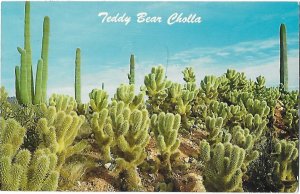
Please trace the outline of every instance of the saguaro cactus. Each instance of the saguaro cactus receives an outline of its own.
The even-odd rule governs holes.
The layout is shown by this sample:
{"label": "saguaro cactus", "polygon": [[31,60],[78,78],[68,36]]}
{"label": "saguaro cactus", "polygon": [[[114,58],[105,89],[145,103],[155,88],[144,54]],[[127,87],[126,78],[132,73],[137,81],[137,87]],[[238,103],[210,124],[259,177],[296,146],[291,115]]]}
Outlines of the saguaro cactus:
{"label": "saguaro cactus", "polygon": [[75,69],[75,98],[77,103],[80,104],[81,102],[81,52],[80,48],[77,48],[76,51]]}
{"label": "saguaro cactus", "polygon": [[29,1],[25,1],[25,10],[24,45],[24,49],[18,47],[18,50],[21,55],[21,62],[20,67],[16,65],[15,72],[15,90],[17,99],[19,103],[25,105],[33,103],[34,104],[38,104],[46,101],[47,78],[48,76],[48,59],[49,31],[50,26],[49,17],[46,16],[44,19],[43,30],[43,37],[41,58],[38,62],[36,76],[36,80],[35,89],[34,86],[33,76],[32,69],[32,62],[30,40],[30,5]]}
{"label": "saguaro cactus", "polygon": [[130,58],[130,73],[128,74],[129,84],[135,84],[135,61],[133,53]]}
{"label": "saguaro cactus", "polygon": [[286,33],[286,28],[284,24],[281,24],[280,27],[280,84],[282,84],[284,90],[287,91],[288,89],[288,67],[287,54],[287,50]]}

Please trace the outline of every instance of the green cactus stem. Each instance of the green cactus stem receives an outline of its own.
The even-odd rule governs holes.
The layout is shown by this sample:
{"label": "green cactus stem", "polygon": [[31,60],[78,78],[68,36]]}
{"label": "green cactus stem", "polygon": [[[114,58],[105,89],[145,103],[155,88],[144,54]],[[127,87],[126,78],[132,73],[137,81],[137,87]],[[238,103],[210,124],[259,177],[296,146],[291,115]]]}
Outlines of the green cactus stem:
{"label": "green cactus stem", "polygon": [[21,99],[20,94],[20,68],[21,67],[17,66],[15,68],[15,91],[17,100],[20,102],[21,101],[20,97]]}
{"label": "green cactus stem", "polygon": [[288,89],[288,67],[287,50],[286,33],[286,28],[284,24],[281,24],[280,27],[280,84],[282,84],[284,90],[287,91]]}
{"label": "green cactus stem", "polygon": [[18,47],[18,50],[21,55],[21,59],[20,76],[20,83],[19,87],[20,91],[19,92],[22,105],[23,104],[29,104],[30,100],[29,102],[28,86],[27,88],[28,82],[27,75],[28,77],[27,70],[28,68],[26,64],[26,51]]}
{"label": "green cactus stem", "polygon": [[128,74],[129,84],[135,84],[135,61],[133,53],[130,58],[130,73]]}
{"label": "green cactus stem", "polygon": [[77,48],[76,51],[75,69],[75,98],[77,103],[80,104],[81,102],[81,52],[79,48]]}
{"label": "green cactus stem", "polygon": [[42,86],[42,102],[46,102],[47,96],[47,90],[48,72],[48,54],[49,46],[50,28],[50,19],[47,15],[45,18],[44,16],[43,29],[42,48],[41,54],[41,58],[43,61],[43,68],[42,79],[43,77]]}
{"label": "green cactus stem", "polygon": [[42,77],[43,61],[40,59],[38,62],[37,70],[36,75],[35,91],[34,100],[34,104],[38,104],[42,103]]}
{"label": "green cactus stem", "polygon": [[26,57],[25,61],[27,68],[27,81],[28,99],[31,103],[32,102],[34,93],[33,83],[32,62],[31,50],[30,37],[30,5],[29,1],[26,1],[25,4],[25,19],[24,24],[25,22],[24,29],[24,49],[26,52]]}

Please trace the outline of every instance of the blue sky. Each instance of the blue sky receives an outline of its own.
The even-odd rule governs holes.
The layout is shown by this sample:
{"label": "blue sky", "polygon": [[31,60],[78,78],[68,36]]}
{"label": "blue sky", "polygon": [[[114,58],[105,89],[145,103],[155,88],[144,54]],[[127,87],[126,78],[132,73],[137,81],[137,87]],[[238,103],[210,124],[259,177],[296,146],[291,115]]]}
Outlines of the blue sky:
{"label": "blue sky", "polygon": [[[37,61],[40,57],[42,34],[43,17],[47,15],[50,17],[51,31],[49,57],[49,65],[48,94],[54,93],[62,93],[74,95],[74,71],[75,51],[78,46],[82,51],[82,95],[84,100],[88,100],[88,94],[92,89],[101,87],[101,83],[105,82],[105,87],[112,96],[120,83],[128,82],[127,76],[130,53],[135,53],[137,69],[136,75],[137,85],[142,85],[145,73],[150,72],[152,66],[160,64],[165,66],[168,58],[168,68],[167,75],[169,79],[179,82],[183,82],[181,71],[187,66],[193,66],[196,72],[198,85],[205,75],[221,75],[229,68],[234,68],[240,71],[244,71],[249,78],[253,79],[261,74],[266,77],[268,86],[276,86],[279,81],[279,27],[281,23],[285,23],[287,27],[289,74],[289,85],[292,90],[298,88],[299,56],[299,47],[298,4],[294,2],[278,2],[272,3],[252,2],[248,3],[228,2],[186,2],[182,3],[176,2],[56,2],[31,2],[31,40],[33,56],[33,66],[35,71]],[[14,67],[20,63],[20,57],[16,46],[23,46],[24,2],[2,2],[1,59],[1,85],[6,86],[10,96],[14,95]],[[166,20],[174,12],[182,13],[186,16],[194,13],[202,17],[202,22],[198,24],[181,24],[167,25]],[[101,18],[97,17],[99,12],[108,12],[112,15],[125,13],[133,18],[127,26],[121,23],[101,23]],[[136,15],[140,12],[146,12],[151,16],[162,16],[163,23],[141,24],[136,23]]]}

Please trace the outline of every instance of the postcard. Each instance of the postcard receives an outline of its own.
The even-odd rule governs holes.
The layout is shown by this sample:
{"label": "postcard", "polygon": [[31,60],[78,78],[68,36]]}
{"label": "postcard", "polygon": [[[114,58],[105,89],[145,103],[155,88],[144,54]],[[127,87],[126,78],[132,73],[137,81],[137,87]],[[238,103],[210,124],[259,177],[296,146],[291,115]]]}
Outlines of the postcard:
{"label": "postcard", "polygon": [[3,1],[1,6],[0,147],[0,191],[41,191],[118,192],[123,191],[166,192],[298,192],[299,179],[299,4],[295,2],[254,2],[152,1],[69,1]]}

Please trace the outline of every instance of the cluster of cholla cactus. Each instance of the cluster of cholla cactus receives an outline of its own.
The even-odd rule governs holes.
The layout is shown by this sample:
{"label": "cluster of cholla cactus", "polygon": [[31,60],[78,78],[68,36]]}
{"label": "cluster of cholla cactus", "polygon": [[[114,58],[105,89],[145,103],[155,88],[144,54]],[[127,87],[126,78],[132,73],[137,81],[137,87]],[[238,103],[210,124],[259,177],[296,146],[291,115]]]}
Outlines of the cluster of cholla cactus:
{"label": "cluster of cholla cactus", "polygon": [[[60,172],[64,170],[65,163],[74,156],[83,152],[89,145],[86,140],[77,141],[76,138],[79,130],[85,119],[84,116],[78,116],[74,109],[76,104],[71,97],[60,95],[53,95],[49,100],[49,104],[42,103],[36,106],[34,110],[40,113],[34,117],[36,120],[36,124],[32,126],[25,123],[18,116],[19,112],[15,118],[7,118],[0,117],[0,158],[1,162],[0,167],[0,186],[1,190],[44,191],[51,191],[57,189],[61,180]],[[28,142],[31,133],[35,133],[38,139],[37,142]],[[12,107],[15,104],[11,103]]]}
{"label": "cluster of cholla cactus", "polygon": [[26,149],[22,149],[20,148],[23,143],[26,129],[21,126],[16,120],[12,119],[5,120],[0,117],[0,127],[1,125],[0,141],[0,190],[17,191],[17,190],[26,191],[52,191],[57,189],[58,184],[59,172],[56,168],[57,164],[57,158],[56,154],[52,153],[48,148],[39,148],[33,153]]}

